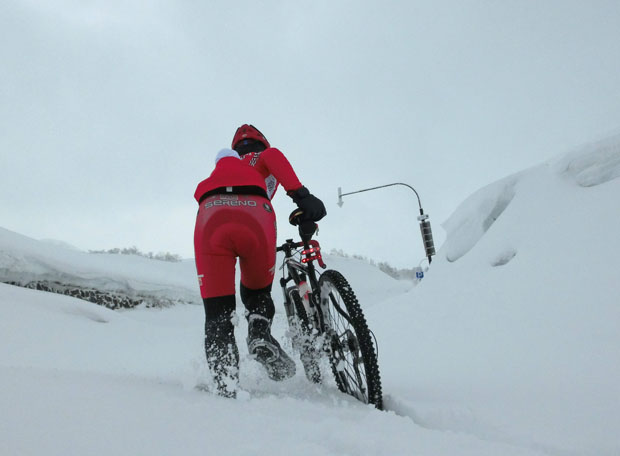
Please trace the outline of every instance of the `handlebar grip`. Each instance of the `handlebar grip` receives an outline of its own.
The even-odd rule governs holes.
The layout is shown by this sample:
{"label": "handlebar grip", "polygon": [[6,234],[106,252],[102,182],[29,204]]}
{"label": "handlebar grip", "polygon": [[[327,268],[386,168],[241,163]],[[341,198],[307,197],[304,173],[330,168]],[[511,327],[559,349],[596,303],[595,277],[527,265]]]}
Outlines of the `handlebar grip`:
{"label": "handlebar grip", "polygon": [[314,221],[310,220],[306,220],[301,222],[298,226],[298,230],[301,237],[303,241],[309,241],[315,233],[318,227]]}

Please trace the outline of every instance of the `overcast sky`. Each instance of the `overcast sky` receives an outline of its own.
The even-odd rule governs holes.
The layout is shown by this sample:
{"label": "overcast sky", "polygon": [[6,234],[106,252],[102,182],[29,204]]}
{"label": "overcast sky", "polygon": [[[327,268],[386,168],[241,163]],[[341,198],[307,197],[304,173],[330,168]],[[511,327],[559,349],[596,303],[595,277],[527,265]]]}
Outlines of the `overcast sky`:
{"label": "overcast sky", "polygon": [[[416,187],[433,224],[438,244],[445,237],[440,225],[468,195],[487,184],[620,128],[620,2],[556,0],[482,1],[258,1],[1,0],[0,13],[0,226],[33,237],[63,240],[84,250],[134,246],[146,251],[168,251],[192,258],[196,204],[192,197],[197,183],[211,173],[216,152],[229,145],[236,127],[251,122],[287,155],[303,183],[326,203],[328,211],[318,239],[326,250],[338,248],[403,267],[417,265],[423,257],[417,221],[417,203],[412,192],[401,186],[347,197],[341,210],[336,204],[338,186],[345,192],[395,182],[404,182]],[[279,216],[279,241],[293,234],[285,219],[294,205],[281,189],[273,200]]]}

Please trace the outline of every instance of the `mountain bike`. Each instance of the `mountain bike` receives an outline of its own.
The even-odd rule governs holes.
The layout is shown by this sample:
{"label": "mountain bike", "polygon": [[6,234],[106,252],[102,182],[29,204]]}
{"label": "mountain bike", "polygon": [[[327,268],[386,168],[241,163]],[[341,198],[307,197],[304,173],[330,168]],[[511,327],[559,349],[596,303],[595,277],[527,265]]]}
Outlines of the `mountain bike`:
{"label": "mountain bike", "polygon": [[307,378],[314,383],[322,383],[321,360],[327,358],[337,386],[339,390],[377,408],[382,409],[382,394],[377,352],[377,342],[368,326],[354,291],[340,272],[332,269],[319,273],[315,267],[315,261],[322,269],[326,268],[319,243],[311,239],[318,227],[313,221],[301,221],[302,212],[296,209],[289,218],[290,223],[298,226],[301,242],[289,239],[276,250],[285,254],[282,265],[283,277],[279,280],[284,296],[284,304],[289,327],[288,333],[294,349],[300,353],[300,358]]}

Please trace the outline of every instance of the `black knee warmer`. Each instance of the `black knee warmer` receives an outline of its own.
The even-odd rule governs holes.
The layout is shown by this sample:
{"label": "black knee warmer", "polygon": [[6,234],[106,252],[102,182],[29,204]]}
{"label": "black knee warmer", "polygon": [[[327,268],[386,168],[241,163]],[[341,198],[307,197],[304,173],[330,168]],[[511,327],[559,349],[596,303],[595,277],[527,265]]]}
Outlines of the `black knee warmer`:
{"label": "black knee warmer", "polygon": [[236,305],[235,302],[235,295],[228,295],[224,296],[207,298],[203,298],[203,302],[205,310],[206,320],[216,320],[222,318],[228,318],[235,310]]}
{"label": "black knee warmer", "polygon": [[271,295],[271,285],[261,289],[250,289],[241,284],[240,287],[240,291],[241,299],[247,311],[251,314],[258,314],[271,320],[275,313],[275,307]]}
{"label": "black knee warmer", "polygon": [[231,317],[235,309],[235,295],[228,295],[219,297],[205,298],[203,300],[205,311],[205,338],[214,342],[224,342],[229,343],[230,339],[234,336],[234,327],[231,321]]}

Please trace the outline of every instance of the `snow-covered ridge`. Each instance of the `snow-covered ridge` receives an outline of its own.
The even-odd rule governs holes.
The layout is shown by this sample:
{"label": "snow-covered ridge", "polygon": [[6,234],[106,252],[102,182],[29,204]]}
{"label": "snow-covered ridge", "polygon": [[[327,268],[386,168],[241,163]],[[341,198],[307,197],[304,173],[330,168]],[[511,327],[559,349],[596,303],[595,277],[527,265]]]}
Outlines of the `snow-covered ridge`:
{"label": "snow-covered ridge", "polygon": [[619,177],[620,177],[620,133],[608,138],[583,146],[552,161],[551,166],[557,173],[565,175],[572,179],[579,185],[583,187],[590,187],[600,185]]}
{"label": "snow-covered ridge", "polygon": [[193,261],[188,260],[177,263],[166,262],[135,256],[104,254],[89,254],[56,242],[38,241],[0,227],[0,281],[25,287],[65,294],[87,300],[111,308],[128,308],[143,304],[150,307],[161,307],[179,303],[200,303],[195,276],[195,267]]}
{"label": "snow-covered ridge", "polygon": [[[471,433],[485,440],[507,442],[549,455],[620,455],[618,428],[620,421],[620,308],[618,304],[620,264],[620,177],[620,135],[583,147],[485,186],[465,200],[444,224],[448,235],[424,280],[407,294],[370,310],[368,318],[385,354],[407,347],[399,361],[380,360],[385,390],[393,392],[386,402],[391,409],[413,418],[418,424],[435,430]],[[406,385],[397,380],[407,378],[411,383]],[[382,319],[382,311],[394,317]]]}
{"label": "snow-covered ridge", "polygon": [[[486,186],[474,193],[461,204],[446,222],[442,224],[447,233],[447,239],[443,249],[446,259],[451,262],[456,261],[470,251],[512,203],[514,199],[525,202],[536,199],[536,194],[525,190],[520,194],[519,189],[525,181],[526,188],[533,180],[553,182],[560,177],[581,187],[595,187],[620,177],[620,134],[575,149],[548,162],[509,176]],[[505,264],[506,255],[514,257],[511,252],[499,256],[497,260],[498,265]],[[521,214],[527,217],[527,210]],[[518,202],[519,210],[523,207]]]}

